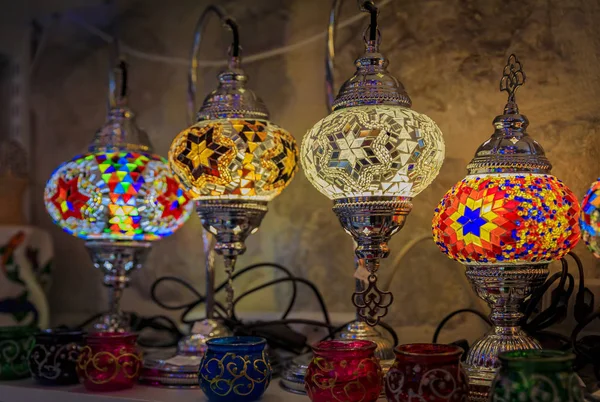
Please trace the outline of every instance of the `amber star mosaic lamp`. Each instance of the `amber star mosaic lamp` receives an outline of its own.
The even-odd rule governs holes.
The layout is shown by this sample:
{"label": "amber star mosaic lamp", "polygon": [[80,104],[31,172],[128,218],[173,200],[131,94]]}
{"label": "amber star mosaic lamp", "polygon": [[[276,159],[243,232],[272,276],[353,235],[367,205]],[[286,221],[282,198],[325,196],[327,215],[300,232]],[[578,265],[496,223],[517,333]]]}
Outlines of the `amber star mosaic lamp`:
{"label": "amber star mosaic lamp", "polygon": [[527,134],[528,119],[520,113],[515,98],[516,90],[524,84],[526,78],[519,60],[512,54],[503,72],[500,89],[508,93],[508,100],[503,113],[494,120],[495,133],[477,149],[474,159],[467,165],[468,175],[447,192],[436,208],[433,220],[433,237],[442,252],[466,266],[466,274],[478,295],[490,304],[493,329],[470,348],[464,365],[469,375],[472,401],[487,401],[487,394],[499,366],[498,354],[504,351],[541,348],[539,343],[520,329],[519,322],[522,317],[519,307],[523,300],[545,282],[549,263],[562,258],[576,245],[580,237],[579,219],[580,209],[577,199],[568,187],[550,173],[551,165],[539,143]]}
{"label": "amber star mosaic lamp", "polygon": [[582,203],[582,208],[580,222],[582,233],[582,237],[589,249],[596,258],[600,259],[600,179],[598,179],[590,188],[584,197]]}
{"label": "amber star mosaic lamp", "polygon": [[248,79],[241,66],[237,25],[231,18],[226,18],[225,22],[233,32],[234,39],[228,68],[218,75],[219,86],[206,97],[196,116],[196,123],[179,133],[173,141],[169,153],[169,162],[172,170],[182,186],[195,199],[197,212],[204,228],[216,237],[214,250],[223,257],[228,278],[226,312],[231,317],[233,306],[233,294],[232,277],[237,257],[246,251],[245,241],[249,235],[257,230],[268,209],[268,203],[281,193],[294,177],[298,163],[298,149],[294,137],[285,130],[269,120],[269,112],[260,98],[245,86]]}
{"label": "amber star mosaic lamp", "polygon": [[373,327],[387,312],[393,298],[391,293],[377,287],[377,272],[381,259],[389,255],[388,240],[401,229],[412,206],[412,199],[426,188],[438,174],[444,160],[444,143],[440,129],[430,118],[411,109],[411,101],[402,84],[387,71],[388,60],[379,52],[380,33],[377,29],[377,9],[372,2],[363,2],[363,10],[371,13],[371,24],[365,35],[366,53],[356,60],[356,74],[344,83],[333,103],[333,112],[315,124],[304,137],[301,152],[301,160],[306,176],[314,187],[333,201],[333,208],[343,227],[357,241],[356,256],[364,261],[368,279],[363,289],[354,291],[352,299],[360,319]]}
{"label": "amber star mosaic lamp", "polygon": [[96,134],[89,147],[88,152],[60,165],[52,174],[46,185],[44,196],[45,206],[53,221],[66,232],[84,240],[95,267],[104,272],[104,283],[110,290],[110,309],[95,325],[96,330],[111,332],[126,332],[129,327],[129,317],[120,310],[120,298],[129,281],[129,276],[132,271],[142,266],[153,241],[170,235],[183,225],[192,212],[193,204],[186,193],[172,176],[166,160],[154,153],[147,136],[135,123],[133,112],[127,107],[125,99],[121,97],[110,109],[105,123]]}

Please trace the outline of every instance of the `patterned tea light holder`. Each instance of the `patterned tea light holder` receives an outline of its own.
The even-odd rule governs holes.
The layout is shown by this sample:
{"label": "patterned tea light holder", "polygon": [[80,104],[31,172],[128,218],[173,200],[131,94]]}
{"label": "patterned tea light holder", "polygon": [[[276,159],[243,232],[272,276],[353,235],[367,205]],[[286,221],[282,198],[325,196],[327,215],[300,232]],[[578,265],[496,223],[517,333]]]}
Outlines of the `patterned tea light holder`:
{"label": "patterned tea light holder", "polygon": [[405,344],[395,348],[396,359],[385,377],[385,392],[389,402],[419,401],[436,402],[462,402],[468,400],[468,383],[466,374],[461,366],[460,359],[464,351],[459,347],[451,345],[435,344]]}
{"label": "patterned tea light holder", "polygon": [[474,343],[467,355],[465,366],[470,380],[470,397],[473,402],[485,401],[499,364],[498,354],[504,351],[541,348],[539,343],[520,329],[519,322],[522,317],[518,307],[533,291],[543,284],[548,274],[548,264],[565,256],[579,241],[579,205],[575,196],[563,183],[550,173],[551,165],[539,144],[527,134],[528,118],[520,114],[515,99],[515,91],[526,81],[521,64],[515,56],[510,55],[499,87],[509,94],[503,115],[497,116],[494,122],[495,131],[491,138],[480,146],[468,167],[468,175],[447,192],[436,209],[433,220],[433,236],[440,249],[451,258],[465,264],[467,275],[479,297],[487,301],[492,310],[490,318],[494,326],[492,331]]}
{"label": "patterned tea light holder", "polygon": [[298,151],[294,137],[286,131],[269,120],[269,113],[261,99],[245,85],[248,79],[241,66],[238,26],[231,18],[222,16],[223,21],[232,29],[234,39],[231,48],[231,56],[228,68],[218,75],[219,87],[208,95],[197,114],[197,122],[176,136],[169,151],[169,163],[175,176],[196,202],[196,209],[204,228],[216,237],[214,251],[223,257],[228,280],[226,305],[228,317],[232,317],[234,292],[232,277],[237,257],[246,251],[245,241],[250,234],[256,232],[268,209],[268,202],[280,194],[293,178],[297,170]]}
{"label": "patterned tea light holder", "polygon": [[379,361],[374,354],[377,345],[371,341],[361,340],[333,340],[320,342],[313,346],[313,358],[308,367],[305,377],[305,389],[312,402],[342,401],[347,402],[375,402],[379,397],[383,386],[382,382],[383,376]]}
{"label": "patterned tea light holder", "polygon": [[37,331],[36,327],[26,326],[13,326],[11,327],[0,327],[0,381],[9,380],[14,380],[29,377],[30,374],[28,366],[28,356],[35,343],[35,338],[34,336]]}
{"label": "patterned tea light holder", "polygon": [[[188,197],[172,176],[165,159],[153,153],[148,137],[135,123],[133,112],[126,105],[125,90],[123,86],[120,99],[112,100],[106,121],[94,137],[87,153],[76,157],[58,167],[47,182],[44,195],[46,208],[55,223],[68,233],[84,240],[94,266],[104,272],[104,285],[109,288],[109,311],[94,326],[97,331],[116,332],[126,332],[129,328],[129,317],[121,311],[120,300],[123,292],[130,282],[130,273],[142,267],[150,249],[152,242],[173,234],[190,216],[193,206]],[[123,75],[126,76],[126,65],[122,62],[119,66]],[[114,88],[114,75],[112,75],[110,88]]]}
{"label": "patterned tea light holder", "polygon": [[345,231],[353,237],[357,244],[355,255],[364,261],[366,270],[365,286],[355,291],[352,298],[360,320],[373,327],[386,315],[393,299],[392,294],[377,287],[377,272],[381,260],[389,255],[388,240],[403,227],[406,217],[412,208],[411,200],[428,186],[438,174],[444,160],[444,144],[441,131],[430,118],[411,109],[411,101],[402,84],[387,71],[388,60],[379,52],[380,35],[377,29],[377,9],[371,1],[362,2],[363,8],[371,14],[371,24],[365,37],[366,53],[355,61],[357,69],[355,75],[343,84],[333,104],[333,112],[320,121],[305,135],[301,149],[301,159],[306,176],[314,187],[333,201],[333,208]]}
{"label": "patterned tea light holder", "polygon": [[61,329],[48,329],[40,332],[35,335],[35,345],[31,351],[28,361],[30,371],[34,379],[42,385],[65,385],[78,383],[77,366],[77,360],[79,356],[80,350],[84,343],[84,334],[82,331]]}
{"label": "patterned tea light holder", "polygon": [[582,202],[580,224],[582,232],[582,237],[589,249],[596,258],[600,259],[600,178],[594,183],[593,183],[584,197]]}
{"label": "patterned tea light holder", "polygon": [[142,361],[142,356],[136,345],[137,335],[132,333],[99,332],[86,335],[85,345],[81,350],[77,363],[77,371],[80,382],[89,390],[98,392],[113,391],[131,388],[136,383],[141,371]]}
{"label": "patterned tea light holder", "polygon": [[501,366],[492,386],[490,402],[536,402],[540,401],[559,402],[584,402],[584,397],[579,378],[574,371],[573,366],[575,359],[575,355],[566,352],[550,350],[522,350],[501,353],[499,357]]}
{"label": "patterned tea light holder", "polygon": [[269,385],[271,380],[272,372],[267,352],[265,351],[266,339],[258,337],[245,336],[243,337],[232,337],[214,338],[207,341],[207,349],[200,364],[199,379],[200,387],[210,402],[248,402],[260,399]]}

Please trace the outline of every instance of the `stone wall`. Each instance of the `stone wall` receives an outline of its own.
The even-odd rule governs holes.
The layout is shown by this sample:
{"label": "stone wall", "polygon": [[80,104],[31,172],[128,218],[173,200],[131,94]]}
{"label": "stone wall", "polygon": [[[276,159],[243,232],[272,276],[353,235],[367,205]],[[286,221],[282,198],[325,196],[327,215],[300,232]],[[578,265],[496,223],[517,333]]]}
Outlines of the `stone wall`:
{"label": "stone wall", "polygon": [[[413,100],[413,108],[433,118],[446,136],[446,161],[437,180],[414,200],[414,207],[405,227],[391,242],[392,256],[381,265],[381,278],[389,280],[396,299],[387,320],[401,330],[401,341],[428,341],[437,322],[450,311],[465,307],[483,308],[465,280],[462,266],[445,258],[429,238],[411,248],[400,262],[396,258],[413,237],[429,235],[433,209],[446,190],[466,174],[465,167],[479,145],[492,133],[491,121],[504,107],[505,95],[498,92],[498,82],[508,54],[515,52],[523,63],[528,80],[517,96],[521,110],[531,120],[529,131],[545,148],[554,166],[553,172],[581,197],[600,171],[598,124],[600,100],[600,2],[581,0],[393,0],[381,10],[382,51],[390,60],[390,70],[403,82]],[[54,167],[84,149],[105,116],[107,44],[64,17],[50,25],[50,36],[31,82],[34,125],[34,223],[50,230],[56,243],[56,267],[50,300],[55,323],[74,323],[103,308],[106,302],[100,273],[93,270],[81,241],[65,234],[52,225],[42,203],[43,187]],[[255,262],[274,261],[315,282],[323,292],[330,311],[351,311],[350,295],[353,288],[352,240],[344,233],[331,210],[331,202],[311,187],[301,171],[282,195],[274,200],[259,232],[248,240],[248,252],[239,260],[239,268]],[[324,93],[324,39],[287,54],[244,65],[251,79],[250,84],[270,108],[273,121],[290,131],[300,143],[305,131],[327,114]],[[233,0],[220,2],[240,24],[243,52],[247,55],[297,42],[326,29],[330,3],[322,0]],[[159,153],[165,156],[172,138],[185,126],[185,98],[186,66],[168,64],[130,56],[131,104]],[[124,42],[143,51],[185,58],[189,51],[194,25],[206,2],[150,0],[119,2],[119,25]],[[124,308],[146,314],[164,313],[149,300],[149,287],[158,276],[177,275],[203,288],[201,227],[195,216],[177,234],[156,244],[147,265],[133,276],[133,282],[124,299]],[[336,66],[337,86],[354,71],[353,61],[362,51],[362,34],[367,18],[338,32]],[[253,296],[240,305],[241,310],[276,311],[287,299],[290,290],[285,285]],[[204,59],[223,59],[230,37],[216,22],[210,24],[202,50]],[[474,318],[463,316],[452,321],[442,341],[461,336],[473,339],[483,328]],[[109,31],[115,17],[99,6],[73,9],[74,15]],[[587,276],[600,279],[599,265],[581,244],[576,250],[585,262]],[[267,270],[236,282],[238,292],[272,278],[275,274]],[[202,69],[201,94],[213,89],[218,67]],[[301,310],[317,310],[317,303],[309,291],[301,291]],[[169,301],[188,300],[190,296],[173,287],[162,293]],[[357,14],[356,1],[346,1],[341,10],[341,20]]]}

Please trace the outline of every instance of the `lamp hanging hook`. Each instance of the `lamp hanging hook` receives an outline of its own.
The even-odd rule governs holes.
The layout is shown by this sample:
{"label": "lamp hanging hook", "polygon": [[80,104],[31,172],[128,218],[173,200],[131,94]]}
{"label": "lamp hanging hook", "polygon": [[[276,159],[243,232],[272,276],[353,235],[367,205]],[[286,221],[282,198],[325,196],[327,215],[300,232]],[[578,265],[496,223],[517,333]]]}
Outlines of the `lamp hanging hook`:
{"label": "lamp hanging hook", "polygon": [[[341,0],[333,0],[329,18],[326,40],[325,80],[326,98],[326,102],[329,114],[333,111],[333,105],[335,98],[335,74],[334,70],[335,64],[335,35],[337,31],[337,21],[341,4]],[[370,51],[377,52],[381,41],[381,33],[378,28],[378,24],[377,19],[379,10],[372,1],[358,0],[357,2],[359,10],[370,13],[370,23],[365,32],[364,37],[365,43]]]}
{"label": "lamp hanging hook", "polygon": [[211,4],[205,8],[198,20],[194,32],[194,39],[190,56],[190,65],[188,73],[188,79],[187,98],[188,110],[187,117],[189,126],[194,123],[194,116],[196,112],[197,71],[198,70],[199,54],[200,45],[202,41],[204,28],[208,19],[209,15],[214,14],[221,20],[223,24],[231,30],[233,36],[231,45],[228,52],[233,59],[239,58],[240,48],[239,31],[238,26],[234,19],[230,17],[219,7]]}
{"label": "lamp hanging hook", "polygon": [[123,56],[120,52],[119,42],[116,38],[113,42],[113,46],[109,58],[109,65],[108,76],[109,80],[108,93],[108,104],[109,110],[119,106],[120,105],[125,102],[128,89],[128,66]]}

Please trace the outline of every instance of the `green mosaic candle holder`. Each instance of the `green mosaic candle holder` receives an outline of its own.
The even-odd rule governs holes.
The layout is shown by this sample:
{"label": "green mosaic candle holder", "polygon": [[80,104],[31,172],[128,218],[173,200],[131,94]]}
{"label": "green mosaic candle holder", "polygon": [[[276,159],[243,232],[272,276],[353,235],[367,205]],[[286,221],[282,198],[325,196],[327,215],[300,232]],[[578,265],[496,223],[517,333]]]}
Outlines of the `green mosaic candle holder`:
{"label": "green mosaic candle holder", "polygon": [[493,383],[491,393],[490,402],[509,402],[513,401],[526,402],[543,401],[556,402],[560,401],[579,402],[584,402],[583,392],[577,375],[574,371],[573,366],[575,355],[565,352],[550,350],[521,350],[502,353],[499,357],[501,363],[501,367]]}
{"label": "green mosaic candle holder", "polygon": [[0,380],[14,380],[29,377],[30,373],[28,366],[28,356],[35,343],[34,335],[37,331],[36,327],[26,326],[10,326],[8,327],[0,327]]}

